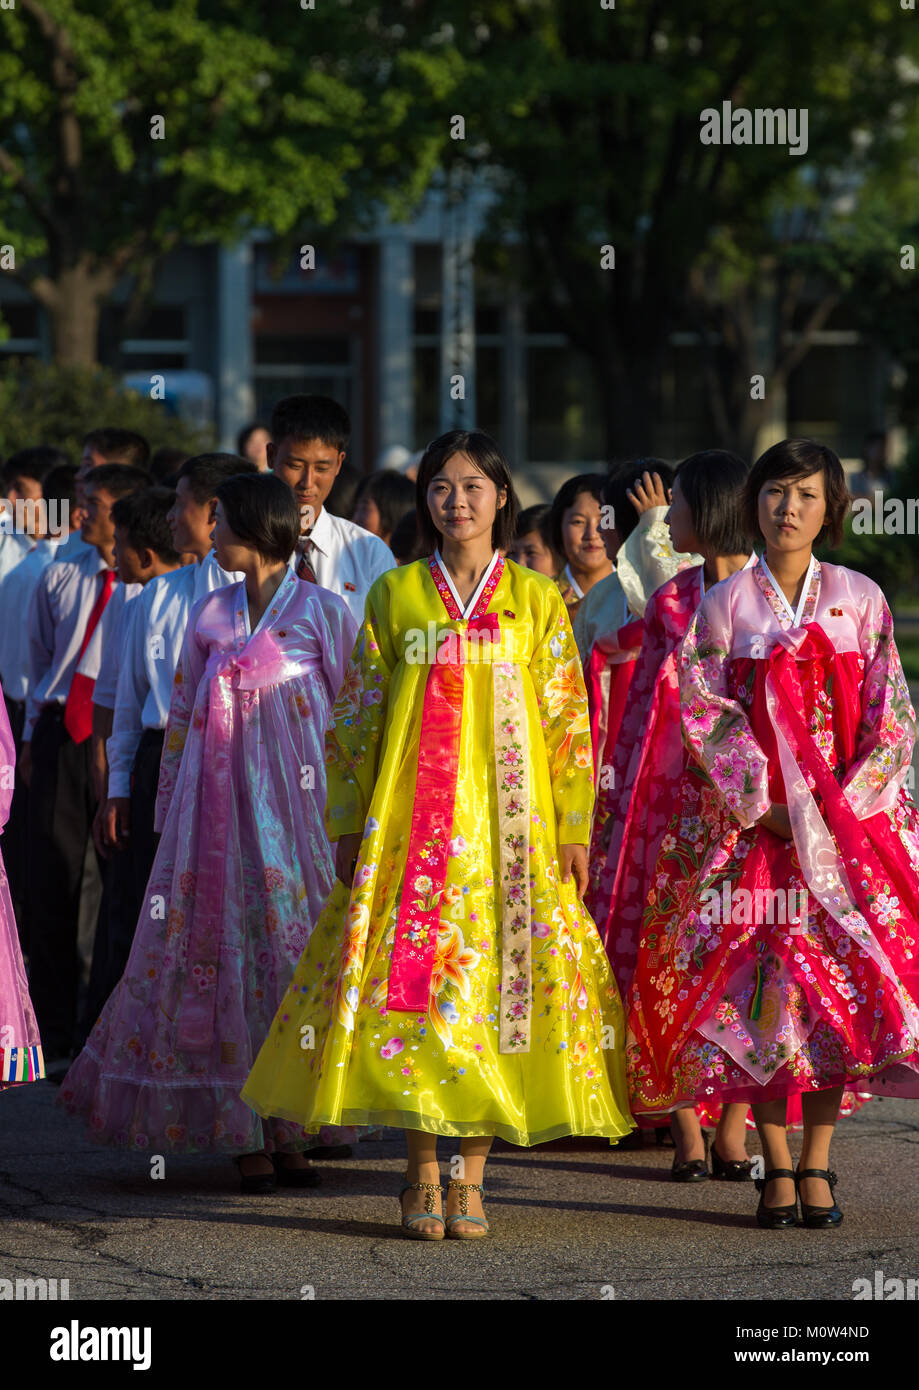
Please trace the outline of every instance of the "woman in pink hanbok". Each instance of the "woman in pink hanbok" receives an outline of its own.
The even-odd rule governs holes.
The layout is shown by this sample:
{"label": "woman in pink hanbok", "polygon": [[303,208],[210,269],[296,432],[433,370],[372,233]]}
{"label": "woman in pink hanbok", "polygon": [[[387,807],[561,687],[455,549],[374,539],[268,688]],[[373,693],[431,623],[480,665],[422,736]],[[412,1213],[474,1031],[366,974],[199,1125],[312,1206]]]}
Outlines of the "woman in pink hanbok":
{"label": "woman in pink hanbok", "polygon": [[[0,854],[0,1090],[21,1083],[42,1079],[45,1074],[39,1031],[29,994],[12,903],[3,858]],[[0,832],[7,823],[12,800],[16,758],[16,750],[3,694],[0,689]]]}
{"label": "woman in pink hanbok", "polygon": [[304,1187],[319,1181],[301,1154],[313,1141],[298,1127],[281,1120],[261,1121],[239,1095],[334,880],[334,866],[322,818],[326,793],[324,738],[357,626],[341,598],[297,578],[288,563],[299,536],[299,512],[291,491],[272,474],[234,476],[220,485],[213,542],[222,569],[243,572],[246,579],[205,596],[192,610],[173,691],[159,782],[156,825],[162,834],[128,966],[62,1086],[60,1102],[85,1119],[95,1142],[170,1153],[232,1152],[238,1155],[244,1191],[269,1191],[277,1181]]}
{"label": "woman in pink hanbok", "polygon": [[[673,551],[702,555],[703,564],[682,569],[652,593],[644,610],[642,642],[614,750],[606,816],[595,820],[591,849],[591,885],[586,902],[602,934],[622,997],[627,997],[636,958],[638,936],[656,857],[671,816],[685,762],[680,729],[680,706],[676,667],[676,651],[707,588],[754,561],[741,519],[741,502],[749,467],[737,456],[724,450],[707,450],[687,458],[676,471],[667,518]],[[676,1150],[671,1173],[675,1180],[689,1182],[707,1179],[707,1141],[700,1124],[718,1126],[712,1149],[712,1175],[734,1181],[751,1179],[751,1164],[745,1153],[745,1122],[748,1106],[699,1105],[674,1111],[670,1121]],[[646,1127],[658,1122],[653,1118],[643,1121]]]}
{"label": "woman in pink hanbok", "polygon": [[[629,1002],[628,1048],[632,1109],[653,1115],[700,1100],[751,1101],[766,1163],[757,1218],[769,1228],[796,1225],[797,1198],[807,1227],[839,1225],[828,1151],[845,1086],[887,1095],[919,1096],[919,920],[919,814],[903,788],[916,728],[883,594],[871,580],[845,568],[815,561],[811,546],[826,533],[837,544],[848,499],[842,467],[833,451],[810,440],[789,440],[773,447],[756,463],[747,486],[748,515],[766,540],[763,558],[708,591],[686,634],[678,661],[684,735],[692,757],[676,793],[676,810],[661,846],[643,922]],[[799,1170],[792,1172],[786,1129],[788,1099],[801,1096],[804,1138]]]}

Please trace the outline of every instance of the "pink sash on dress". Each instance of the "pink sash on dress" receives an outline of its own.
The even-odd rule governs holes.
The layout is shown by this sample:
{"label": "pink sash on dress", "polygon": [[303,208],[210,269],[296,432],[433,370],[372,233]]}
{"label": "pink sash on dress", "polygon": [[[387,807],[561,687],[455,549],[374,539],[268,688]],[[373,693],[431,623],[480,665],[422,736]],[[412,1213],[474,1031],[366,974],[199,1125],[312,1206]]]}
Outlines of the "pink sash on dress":
{"label": "pink sash on dress", "polygon": [[[502,638],[497,614],[485,612],[503,573],[504,563],[499,557],[463,633],[449,631],[428,673],[424,694],[415,793],[405,874],[390,970],[387,1007],[394,1011],[427,1013],[453,823],[459,767],[459,754],[468,634],[489,634],[492,645]],[[526,751],[520,735],[526,726],[520,670],[513,662],[493,661],[495,768],[497,785],[502,884],[502,1013],[499,1034],[499,1051],[528,1051],[531,999],[529,881],[529,794]],[[429,561],[431,574],[451,621],[463,621],[462,615],[433,555]],[[478,639],[468,647],[478,651]]]}
{"label": "pink sash on dress", "polygon": [[322,669],[321,660],[280,651],[270,626],[247,640],[238,609],[236,617],[237,639],[246,643],[242,650],[212,652],[202,679],[209,679],[207,715],[202,764],[201,802],[215,831],[207,846],[199,845],[198,872],[194,903],[194,917],[187,937],[187,972],[179,1005],[176,1046],[188,1052],[208,1052],[213,1044],[222,925],[226,846],[222,832],[228,825],[232,780],[233,734],[237,710],[236,691],[253,692]]}

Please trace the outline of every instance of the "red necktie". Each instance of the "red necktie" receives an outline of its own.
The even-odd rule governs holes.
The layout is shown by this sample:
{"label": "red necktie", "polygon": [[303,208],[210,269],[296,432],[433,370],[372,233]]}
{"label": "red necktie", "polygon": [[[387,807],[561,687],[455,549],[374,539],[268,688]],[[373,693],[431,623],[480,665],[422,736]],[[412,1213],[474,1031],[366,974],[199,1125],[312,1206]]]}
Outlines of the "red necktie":
{"label": "red necktie", "polygon": [[[73,741],[78,744],[84,742],[92,733],[92,702],[95,680],[82,674],[75,670],[65,705],[64,724]],[[116,580],[115,570],[105,570],[103,578],[103,587],[90,613],[77,661],[79,666],[95,628],[112,593]]]}
{"label": "red necktie", "polygon": [[312,541],[308,536],[300,541],[301,553],[295,572],[298,578],[306,582],[317,583],[317,579],[309,558],[312,547]]}

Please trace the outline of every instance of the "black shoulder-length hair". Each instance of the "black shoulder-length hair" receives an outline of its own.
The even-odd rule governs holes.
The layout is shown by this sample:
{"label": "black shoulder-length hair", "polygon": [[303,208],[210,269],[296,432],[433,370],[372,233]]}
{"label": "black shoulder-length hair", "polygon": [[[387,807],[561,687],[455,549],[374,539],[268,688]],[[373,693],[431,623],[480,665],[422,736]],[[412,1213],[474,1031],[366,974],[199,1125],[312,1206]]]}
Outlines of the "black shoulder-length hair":
{"label": "black shoulder-length hair", "polygon": [[294,493],[282,480],[269,471],[233,475],[218,484],[215,495],[222,504],[227,523],[239,540],[253,547],[265,560],[287,563],[296,549],[300,531],[300,512]]}
{"label": "black shoulder-length hair", "polygon": [[749,552],[752,538],[747,533],[743,503],[750,466],[737,455],[727,450],[711,449],[694,453],[679,464],[675,474],[692,516],[694,529],[700,545],[718,555],[736,555]]}
{"label": "black shoulder-length hair", "polygon": [[843,538],[843,524],[850,501],[844,470],[836,453],[827,446],[806,438],[785,439],[772,446],[755,462],[748,478],[743,502],[745,522],[752,536],[761,536],[758,519],[759,492],[768,480],[784,481],[800,479],[822,471],[826,498],[826,521],[815,540],[815,545],[827,538],[831,547],[839,546]]}
{"label": "black shoulder-length hair", "polygon": [[454,429],[438,437],[427,446],[420,462],[416,480],[416,507],[419,533],[424,553],[429,555],[440,543],[441,535],[434,524],[427,501],[427,494],[430,483],[450,458],[461,453],[468,457],[477,469],[494,483],[497,489],[506,491],[505,504],[497,510],[492,530],[492,544],[495,549],[504,551],[513,543],[519,504],[513,485],[508,461],[495,441],[483,431]]}

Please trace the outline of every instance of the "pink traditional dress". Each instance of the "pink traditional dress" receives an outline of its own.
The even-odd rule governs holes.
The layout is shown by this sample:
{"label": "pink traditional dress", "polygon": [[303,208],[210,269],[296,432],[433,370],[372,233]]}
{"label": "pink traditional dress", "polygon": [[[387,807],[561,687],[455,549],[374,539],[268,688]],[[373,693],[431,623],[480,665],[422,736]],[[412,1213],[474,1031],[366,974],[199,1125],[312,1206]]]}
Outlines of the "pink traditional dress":
{"label": "pink traditional dress", "polygon": [[606,819],[615,808],[615,782],[611,774],[614,753],[622,719],[631,702],[631,685],[644,635],[643,617],[649,596],[674,575],[699,558],[673,551],[665,507],[656,507],[644,512],[617,554],[614,572],[591,589],[573,617],[573,629],[584,669],[590,715],[592,748],[597,778],[597,803],[595,809],[595,834],[599,833]]}
{"label": "pink traditional dress", "polygon": [[[45,1072],[39,1031],[30,999],[6,872],[0,854],[0,1090],[16,1084],[43,1079]],[[3,695],[0,690],[0,832],[8,820],[13,793],[16,758],[16,750]]]}
{"label": "pink traditional dress", "polygon": [[275,1121],[265,1126],[240,1098],[240,1091],[334,880],[333,860],[322,820],[326,792],[324,737],[357,629],[343,600],[320,587],[302,583],[290,569],[253,633],[244,582],[217,590],[193,606],[176,678],[165,738],[155,822],[162,834],[128,965],[61,1088],[60,1103],[88,1120],[89,1137],[101,1143],[171,1152],[254,1151],[266,1147],[293,1152],[310,1144],[299,1128]]}
{"label": "pink traditional dress", "polygon": [[[698,1101],[765,1101],[844,1085],[872,1093],[919,1097],[919,957],[919,815],[902,786],[910,761],[915,724],[883,594],[871,580],[845,568],[811,561],[797,612],[793,611],[762,560],[712,588],[691,622],[678,659],[683,732],[691,754],[653,874],[629,999],[629,1072],[633,1112],[656,1113]],[[787,804],[794,838],[787,842],[756,823],[772,803]]]}

